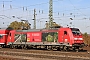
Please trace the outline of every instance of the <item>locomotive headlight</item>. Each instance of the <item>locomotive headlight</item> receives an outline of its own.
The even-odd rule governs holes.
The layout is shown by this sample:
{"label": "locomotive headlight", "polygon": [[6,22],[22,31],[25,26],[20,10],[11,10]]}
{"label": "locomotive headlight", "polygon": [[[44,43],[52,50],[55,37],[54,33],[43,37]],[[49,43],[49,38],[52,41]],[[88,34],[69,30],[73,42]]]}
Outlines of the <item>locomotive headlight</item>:
{"label": "locomotive headlight", "polygon": [[74,40],[83,40],[83,38],[74,38]]}
{"label": "locomotive headlight", "polygon": [[83,38],[78,38],[78,40],[83,40]]}
{"label": "locomotive headlight", "polygon": [[74,40],[77,40],[79,38],[74,38]]}

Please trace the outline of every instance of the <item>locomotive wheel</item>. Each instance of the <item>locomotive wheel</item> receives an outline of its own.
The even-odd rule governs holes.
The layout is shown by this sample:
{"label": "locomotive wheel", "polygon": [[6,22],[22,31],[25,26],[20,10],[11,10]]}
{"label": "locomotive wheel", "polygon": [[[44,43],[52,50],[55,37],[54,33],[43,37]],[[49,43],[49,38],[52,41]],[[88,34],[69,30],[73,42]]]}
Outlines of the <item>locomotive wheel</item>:
{"label": "locomotive wheel", "polygon": [[24,44],[23,49],[27,49],[27,46],[25,45]]}
{"label": "locomotive wheel", "polygon": [[74,46],[73,51],[78,52],[79,52],[79,47],[75,47]]}
{"label": "locomotive wheel", "polygon": [[57,51],[61,51],[61,50],[58,46]]}
{"label": "locomotive wheel", "polygon": [[52,46],[47,46],[47,50],[52,50]]}
{"label": "locomotive wheel", "polygon": [[79,52],[79,49],[75,49],[74,47],[73,51],[75,52]]}
{"label": "locomotive wheel", "polygon": [[0,48],[4,48],[4,45],[1,45]]}
{"label": "locomotive wheel", "polygon": [[76,49],[76,52],[79,52],[79,49]]}
{"label": "locomotive wheel", "polygon": [[60,47],[53,46],[50,48],[54,51],[58,50],[59,48]]}
{"label": "locomotive wheel", "polygon": [[24,49],[24,45],[21,45],[21,49]]}
{"label": "locomotive wheel", "polygon": [[3,48],[0,44],[0,49]]}
{"label": "locomotive wheel", "polygon": [[13,49],[15,47],[12,45],[10,45],[10,48]]}
{"label": "locomotive wheel", "polygon": [[64,51],[68,51],[68,49],[65,45],[63,48]]}

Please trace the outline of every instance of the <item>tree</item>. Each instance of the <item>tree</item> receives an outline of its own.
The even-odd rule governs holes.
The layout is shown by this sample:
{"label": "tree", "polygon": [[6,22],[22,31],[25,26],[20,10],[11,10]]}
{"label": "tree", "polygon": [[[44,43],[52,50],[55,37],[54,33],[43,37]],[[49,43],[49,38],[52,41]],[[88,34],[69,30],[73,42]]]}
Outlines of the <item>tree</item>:
{"label": "tree", "polygon": [[[55,22],[53,22],[52,27],[49,28],[60,28],[62,26],[59,25]],[[46,21],[45,28],[48,29],[49,27],[49,23],[47,22]]]}
{"label": "tree", "polygon": [[11,23],[10,23],[9,27],[10,27],[16,30],[27,30],[31,28],[31,25],[27,23],[20,22],[15,21]]}
{"label": "tree", "polygon": [[83,34],[84,43],[88,45],[90,45],[90,36],[86,33]]}

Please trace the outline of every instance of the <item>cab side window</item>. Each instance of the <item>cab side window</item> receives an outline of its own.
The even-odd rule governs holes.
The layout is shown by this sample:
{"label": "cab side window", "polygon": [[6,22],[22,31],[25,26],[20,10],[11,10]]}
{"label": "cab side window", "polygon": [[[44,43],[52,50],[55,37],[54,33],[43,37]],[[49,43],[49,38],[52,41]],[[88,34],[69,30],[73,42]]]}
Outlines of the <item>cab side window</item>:
{"label": "cab side window", "polygon": [[64,35],[67,35],[67,31],[64,31]]}
{"label": "cab side window", "polygon": [[11,36],[11,33],[9,33],[9,36]]}
{"label": "cab side window", "polygon": [[3,38],[3,35],[0,35],[0,39]]}

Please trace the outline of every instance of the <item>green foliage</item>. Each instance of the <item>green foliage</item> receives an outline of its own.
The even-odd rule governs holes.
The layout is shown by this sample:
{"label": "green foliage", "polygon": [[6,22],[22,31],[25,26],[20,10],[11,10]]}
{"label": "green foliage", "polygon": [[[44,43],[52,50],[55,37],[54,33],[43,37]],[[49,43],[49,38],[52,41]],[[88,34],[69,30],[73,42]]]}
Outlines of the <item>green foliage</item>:
{"label": "green foliage", "polygon": [[15,22],[10,23],[9,27],[10,27],[16,30],[27,30],[31,28],[29,24],[21,22],[13,21]]}

